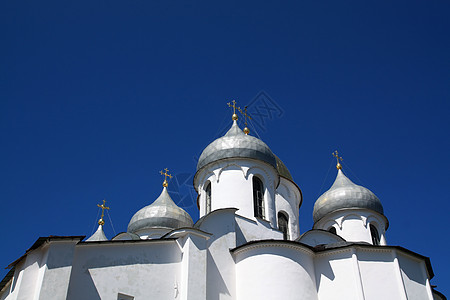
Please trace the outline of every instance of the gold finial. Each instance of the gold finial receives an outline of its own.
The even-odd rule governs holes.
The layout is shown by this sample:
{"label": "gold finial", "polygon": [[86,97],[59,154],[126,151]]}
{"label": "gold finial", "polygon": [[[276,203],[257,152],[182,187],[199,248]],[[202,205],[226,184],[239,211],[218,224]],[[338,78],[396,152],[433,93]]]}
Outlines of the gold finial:
{"label": "gold finial", "polygon": [[168,186],[167,177],[172,178],[173,176],[167,173],[170,171],[166,168],[164,169],[165,171],[164,173],[161,169],[160,174],[164,176],[164,178],[165,178],[163,183],[163,187],[167,187]]}
{"label": "gold finial", "polygon": [[250,115],[248,114],[247,109],[249,107],[245,106],[244,109],[244,111],[242,111],[240,107],[237,107],[237,108],[242,115],[244,116],[245,122],[245,127],[243,131],[244,131],[244,133],[248,135],[250,131],[248,127],[247,126],[247,118],[252,119]]}
{"label": "gold finial", "polygon": [[341,166],[340,161],[343,161],[343,158],[339,156],[339,154],[337,150],[336,150],[331,154],[336,158],[337,162],[336,168],[339,170],[342,169],[342,164]]}
{"label": "gold finial", "polygon": [[233,108],[233,113],[232,117],[233,121],[236,121],[238,119],[238,115],[236,113],[236,108],[240,109],[238,108],[240,107],[236,107],[236,101],[234,100],[232,100],[232,102],[227,103],[228,106]]}
{"label": "gold finial", "polygon": [[104,215],[104,211],[105,209],[109,210],[110,208],[105,205],[106,201],[104,198],[103,202],[104,203],[100,205],[98,204],[96,205],[102,209],[102,212],[100,220],[98,222],[99,225],[104,225],[105,223],[103,219]]}

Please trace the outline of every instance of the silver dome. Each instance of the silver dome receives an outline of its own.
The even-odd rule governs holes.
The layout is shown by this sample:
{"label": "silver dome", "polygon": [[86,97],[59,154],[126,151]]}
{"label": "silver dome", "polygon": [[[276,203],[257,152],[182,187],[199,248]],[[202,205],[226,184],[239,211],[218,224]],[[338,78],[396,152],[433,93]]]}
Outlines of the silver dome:
{"label": "silver dome", "polygon": [[90,237],[85,241],[87,242],[102,241],[106,241],[108,240],[103,230],[103,226],[101,225],[100,224],[96,232]]}
{"label": "silver dome", "polygon": [[276,170],[277,164],[275,156],[270,149],[264,142],[257,138],[246,134],[239,128],[236,121],[234,121],[232,126],[228,132],[222,137],[217,139],[206,147],[200,156],[197,166],[197,171],[209,164],[218,160],[229,158],[250,158],[260,160],[272,165]]}
{"label": "silver dome", "polygon": [[275,155],[277,167],[277,170],[280,176],[284,177],[292,181],[294,181],[290,173],[290,172],[286,166],[281,160],[278,156]]}
{"label": "silver dome", "polygon": [[147,228],[164,227],[171,228],[192,227],[193,223],[192,219],[188,213],[174,203],[169,194],[165,186],[161,194],[152,204],[145,207],[135,213],[129,223],[127,231],[131,233],[135,233],[139,230]]}
{"label": "silver dome", "polygon": [[338,170],[338,174],[335,181],[330,189],[318,198],[318,199],[315,203],[313,211],[313,219],[315,223],[319,221],[324,216],[334,211],[346,208],[370,209],[383,215],[384,214],[382,205],[379,199],[371,191],[364,187],[355,184],[345,176],[341,170]]}

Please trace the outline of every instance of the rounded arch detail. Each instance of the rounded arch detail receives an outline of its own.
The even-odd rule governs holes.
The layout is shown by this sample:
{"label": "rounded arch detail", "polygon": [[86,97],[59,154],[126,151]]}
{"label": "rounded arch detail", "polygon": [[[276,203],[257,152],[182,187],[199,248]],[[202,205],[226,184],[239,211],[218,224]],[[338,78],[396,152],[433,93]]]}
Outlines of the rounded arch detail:
{"label": "rounded arch detail", "polygon": [[221,174],[226,170],[240,170],[245,179],[246,177],[246,175],[244,169],[239,165],[234,163],[230,163],[223,167],[218,171],[217,182],[221,181],[220,180]]}

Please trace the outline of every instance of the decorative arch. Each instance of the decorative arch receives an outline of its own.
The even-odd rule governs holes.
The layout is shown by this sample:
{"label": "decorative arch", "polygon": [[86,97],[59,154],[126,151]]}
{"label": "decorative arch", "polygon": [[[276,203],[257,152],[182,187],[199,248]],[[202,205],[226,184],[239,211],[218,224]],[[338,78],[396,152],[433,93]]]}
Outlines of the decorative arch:
{"label": "decorative arch", "polygon": [[356,214],[352,213],[347,215],[346,215],[342,218],[341,223],[342,225],[345,220],[353,219],[357,219],[360,220],[363,224],[364,226],[364,220],[361,215]]}
{"label": "decorative arch", "polygon": [[334,225],[338,225],[337,226],[341,231],[342,229],[342,221],[340,224],[335,220],[330,220],[326,222],[325,222],[323,227],[325,231],[329,229],[327,228],[334,227]]}
{"label": "decorative arch", "polygon": [[249,179],[250,174],[258,176],[259,174],[260,179],[262,179],[266,186],[269,186],[273,191],[274,189],[274,185],[272,181],[271,179],[270,181],[270,176],[267,171],[262,168],[258,166],[251,166],[247,171],[245,175],[247,180]]}
{"label": "decorative arch", "polygon": [[377,228],[380,231],[384,231],[381,225],[382,224],[381,220],[377,217],[374,215],[372,214],[367,217],[365,226],[368,228],[370,224],[374,224]]}
{"label": "decorative arch", "polygon": [[227,164],[227,165],[223,167],[218,171],[217,182],[219,182],[221,174],[226,170],[240,170],[245,178],[246,178],[246,175],[244,170],[240,165],[233,163],[229,164]]}
{"label": "decorative arch", "polygon": [[198,182],[200,183],[200,188],[203,188],[204,185],[207,180],[211,181],[212,182],[217,182],[217,177],[215,173],[212,170],[208,169],[203,173],[203,175]]}
{"label": "decorative arch", "polygon": [[288,240],[290,239],[289,228],[289,214],[284,211],[280,210],[277,215],[277,218],[278,228],[283,234],[283,238],[284,240]]}

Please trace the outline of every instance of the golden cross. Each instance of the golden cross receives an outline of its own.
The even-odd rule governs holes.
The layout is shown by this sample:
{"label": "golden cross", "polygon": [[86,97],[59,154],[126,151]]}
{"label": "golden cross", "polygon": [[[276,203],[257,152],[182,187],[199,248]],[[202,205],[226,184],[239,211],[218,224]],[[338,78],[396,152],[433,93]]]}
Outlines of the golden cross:
{"label": "golden cross", "polygon": [[104,225],[104,223],[105,223],[103,219],[104,215],[104,211],[105,209],[109,210],[110,208],[105,205],[106,201],[104,198],[103,202],[104,203],[100,205],[98,204],[96,205],[102,209],[102,212],[100,220],[98,222],[99,225]]}
{"label": "golden cross", "polygon": [[242,115],[243,115],[245,120],[245,124],[244,133],[247,134],[250,132],[250,131],[247,126],[247,118],[252,119],[250,115],[248,114],[247,109],[249,107],[245,106],[243,112],[242,109],[239,107],[237,107],[237,108]]}
{"label": "golden cross", "polygon": [[232,105],[230,102],[226,104],[228,105],[228,106],[233,108],[233,113],[232,118],[233,120],[237,120],[238,118],[237,114],[236,113],[236,108],[238,108],[239,111],[240,109],[239,107],[236,107],[236,101],[234,100],[232,100]]}
{"label": "golden cross", "polygon": [[337,164],[336,168],[339,170],[340,169],[342,169],[342,164],[341,166],[340,161],[343,161],[343,158],[339,156],[339,154],[337,150],[335,150],[332,154],[336,159],[337,160]]}
{"label": "golden cross", "polygon": [[164,178],[163,186],[166,187],[168,186],[167,177],[172,178],[173,176],[167,173],[170,171],[166,168],[163,170],[165,170],[164,174],[162,170],[161,169],[160,174],[164,176],[165,180]]}

